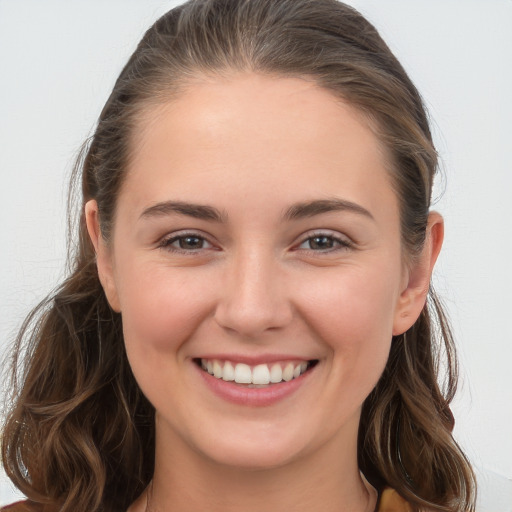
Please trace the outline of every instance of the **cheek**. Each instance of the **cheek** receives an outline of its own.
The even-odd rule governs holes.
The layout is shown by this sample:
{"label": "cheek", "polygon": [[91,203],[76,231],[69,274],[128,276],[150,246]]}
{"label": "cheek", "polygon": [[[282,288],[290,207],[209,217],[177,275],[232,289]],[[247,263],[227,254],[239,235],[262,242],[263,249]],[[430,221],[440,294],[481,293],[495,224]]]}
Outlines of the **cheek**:
{"label": "cheek", "polygon": [[[182,269],[148,265],[142,265],[138,268],[125,269],[124,279],[119,288],[124,339],[127,356],[134,375],[142,391],[155,407],[163,410],[186,394],[179,370],[186,356],[186,342],[191,339],[198,328],[211,311],[209,293],[201,284],[203,278],[198,271],[190,273]],[[174,389],[173,394],[169,393],[169,389]]]}
{"label": "cheek", "polygon": [[162,353],[176,353],[180,347],[193,333],[202,320],[212,310],[209,289],[205,287],[203,274],[197,269],[177,269],[145,265],[138,269],[134,268],[124,269],[124,276],[129,276],[120,283],[119,290],[125,340],[128,352],[146,359],[149,353],[154,352],[156,356]]}
{"label": "cheek", "polygon": [[333,353],[333,360],[343,361],[339,369],[346,376],[360,372],[364,374],[380,374],[386,364],[392,337],[393,322],[399,287],[399,271],[394,270],[386,272],[378,267],[354,267],[339,269],[309,283],[299,292],[303,298],[301,309],[304,316],[312,328]]}

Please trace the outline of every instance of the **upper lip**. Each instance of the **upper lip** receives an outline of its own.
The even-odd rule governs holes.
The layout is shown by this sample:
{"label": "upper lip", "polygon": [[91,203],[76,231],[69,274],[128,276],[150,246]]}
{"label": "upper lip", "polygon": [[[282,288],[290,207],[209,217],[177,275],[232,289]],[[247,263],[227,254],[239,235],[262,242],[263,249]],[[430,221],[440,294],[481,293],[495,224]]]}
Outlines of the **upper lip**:
{"label": "upper lip", "polygon": [[276,362],[295,361],[302,361],[306,362],[315,359],[298,355],[286,354],[266,354],[252,355],[228,353],[214,353],[216,354],[206,353],[193,358],[196,359],[203,359],[212,360],[227,361],[246,364],[252,366],[260,364],[267,364]]}

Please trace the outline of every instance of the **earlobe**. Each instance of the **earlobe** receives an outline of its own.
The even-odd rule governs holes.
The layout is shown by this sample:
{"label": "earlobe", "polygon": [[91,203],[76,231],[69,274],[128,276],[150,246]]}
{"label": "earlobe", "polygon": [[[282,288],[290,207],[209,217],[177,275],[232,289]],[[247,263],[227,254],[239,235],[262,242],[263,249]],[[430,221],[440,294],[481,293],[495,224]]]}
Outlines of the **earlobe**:
{"label": "earlobe", "polygon": [[103,288],[108,301],[113,310],[117,312],[121,311],[113,273],[112,260],[111,252],[102,236],[99,220],[98,206],[95,200],[89,200],[85,206],[85,217],[88,233],[96,253],[96,261],[99,279]]}
{"label": "earlobe", "polygon": [[406,284],[400,295],[395,313],[393,328],[393,335],[398,335],[408,330],[416,321],[425,305],[430,285],[430,281],[434,266],[441,249],[444,236],[444,222],[442,216],[436,212],[429,213],[425,243],[420,254],[416,256],[408,271]]}

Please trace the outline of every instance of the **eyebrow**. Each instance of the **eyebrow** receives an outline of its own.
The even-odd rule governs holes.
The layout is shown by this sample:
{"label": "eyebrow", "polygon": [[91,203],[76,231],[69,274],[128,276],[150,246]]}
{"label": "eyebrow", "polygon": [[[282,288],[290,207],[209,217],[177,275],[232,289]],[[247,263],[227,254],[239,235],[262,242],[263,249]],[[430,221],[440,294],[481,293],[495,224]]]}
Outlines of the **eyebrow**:
{"label": "eyebrow", "polygon": [[217,222],[224,222],[227,216],[222,213],[217,209],[211,206],[178,201],[167,201],[163,202],[160,202],[145,209],[140,216],[140,218],[146,218],[164,216],[171,214],[176,214],[193,217],[199,219]]}
{"label": "eyebrow", "polygon": [[[163,201],[155,204],[145,209],[140,216],[140,218],[147,218],[165,216],[171,214],[177,214],[191,217],[203,220],[222,223],[227,221],[227,215],[212,206],[179,201]],[[295,204],[289,207],[285,212],[283,217],[287,220],[297,220],[335,211],[346,211],[362,215],[374,220],[373,216],[367,209],[353,202],[335,198],[331,199],[314,200]]]}
{"label": "eyebrow", "polygon": [[335,198],[331,199],[315,200],[296,204],[287,209],[284,216],[287,220],[296,220],[334,211],[346,211],[362,215],[371,219],[375,220],[372,214],[366,209],[358,204],[348,201]]}

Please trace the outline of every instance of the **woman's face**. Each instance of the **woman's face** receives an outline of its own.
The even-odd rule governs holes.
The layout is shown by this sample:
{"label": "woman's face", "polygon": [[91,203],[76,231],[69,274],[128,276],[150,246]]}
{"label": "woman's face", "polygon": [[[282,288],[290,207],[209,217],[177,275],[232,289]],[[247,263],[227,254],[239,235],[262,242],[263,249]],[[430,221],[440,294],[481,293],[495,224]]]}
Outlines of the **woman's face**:
{"label": "woman's face", "polygon": [[[246,74],[194,84],[177,100],[147,112],[134,139],[134,156],[119,195],[112,241],[108,247],[96,238],[99,272],[111,305],[122,314],[126,349],[136,380],[157,411],[157,439],[205,458],[230,465],[257,468],[282,465],[325,448],[334,451],[347,446],[354,452],[361,405],[378,380],[387,361],[392,336],[410,327],[421,309],[413,298],[412,279],[401,252],[398,203],[386,167],[385,152],[359,112],[306,80]],[[95,202],[88,204],[87,216],[94,241],[97,235]]]}

